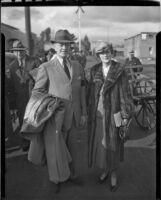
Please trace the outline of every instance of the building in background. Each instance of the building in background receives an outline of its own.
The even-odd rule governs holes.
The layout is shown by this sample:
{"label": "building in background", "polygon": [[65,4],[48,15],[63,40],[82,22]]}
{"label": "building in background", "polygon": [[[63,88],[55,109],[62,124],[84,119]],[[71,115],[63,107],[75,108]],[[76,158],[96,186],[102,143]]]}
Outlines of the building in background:
{"label": "building in background", "polygon": [[[17,28],[3,23],[1,23],[1,33],[3,33],[5,37],[5,50],[7,51],[12,48],[12,45],[13,41],[17,39],[22,41],[23,45],[27,47],[28,47],[27,39],[26,35],[27,34],[21,31]],[[35,48],[38,41],[37,35],[34,33],[32,33],[32,41],[33,55],[35,55],[37,50],[36,48]]]}
{"label": "building in background", "polygon": [[128,52],[132,50],[134,51],[136,57],[140,58],[142,60],[146,59],[149,60],[154,60],[156,57],[156,32],[141,32],[141,33],[131,37],[124,40],[124,48],[125,52],[124,53],[125,56],[128,56]]}
{"label": "building in background", "polygon": [[114,44],[113,49],[115,53],[115,56],[120,57],[124,57],[124,45],[123,44],[121,45],[115,45]]}
{"label": "building in background", "polygon": [[5,37],[5,49],[6,51],[12,48],[13,39],[14,40],[16,40],[17,39],[22,41],[23,45],[27,47],[27,39],[25,33],[24,33],[17,28],[3,23],[1,23],[1,33],[3,33]]}

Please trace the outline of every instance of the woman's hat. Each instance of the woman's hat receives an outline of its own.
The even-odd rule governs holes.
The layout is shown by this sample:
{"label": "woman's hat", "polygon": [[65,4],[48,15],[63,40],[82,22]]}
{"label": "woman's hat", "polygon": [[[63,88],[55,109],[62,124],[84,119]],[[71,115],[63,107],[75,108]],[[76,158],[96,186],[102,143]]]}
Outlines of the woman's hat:
{"label": "woman's hat", "polygon": [[23,46],[22,42],[18,40],[16,40],[13,42],[12,49],[9,50],[12,51],[23,51],[27,50],[27,48]]}
{"label": "woman's hat", "polygon": [[68,30],[58,30],[55,35],[55,38],[50,40],[52,41],[50,42],[57,43],[74,43],[75,38],[76,39],[74,35],[69,33]]}
{"label": "woman's hat", "polygon": [[97,46],[96,45],[95,52],[98,54],[105,51],[110,50],[112,53],[113,47],[112,49],[112,44],[111,44],[107,42],[102,42],[104,41],[100,42]]}

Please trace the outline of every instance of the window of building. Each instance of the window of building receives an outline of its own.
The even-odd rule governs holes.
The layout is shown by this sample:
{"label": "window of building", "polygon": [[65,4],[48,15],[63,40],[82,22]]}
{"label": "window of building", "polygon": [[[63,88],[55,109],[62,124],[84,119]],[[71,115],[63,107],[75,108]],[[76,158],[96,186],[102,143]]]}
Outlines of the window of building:
{"label": "window of building", "polygon": [[149,53],[151,56],[153,52],[153,48],[151,47],[149,47]]}
{"label": "window of building", "polygon": [[153,34],[149,34],[149,38],[153,38]]}
{"label": "window of building", "polygon": [[146,40],[147,36],[148,35],[144,33],[143,35],[142,33],[142,40]]}

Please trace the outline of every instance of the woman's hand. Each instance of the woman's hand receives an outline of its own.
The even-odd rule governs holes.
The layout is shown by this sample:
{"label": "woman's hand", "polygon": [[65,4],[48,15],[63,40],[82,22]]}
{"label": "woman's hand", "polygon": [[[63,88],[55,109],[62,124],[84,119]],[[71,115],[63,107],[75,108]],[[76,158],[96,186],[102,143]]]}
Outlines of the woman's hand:
{"label": "woman's hand", "polygon": [[128,123],[128,119],[123,119],[121,123],[121,126],[126,126]]}

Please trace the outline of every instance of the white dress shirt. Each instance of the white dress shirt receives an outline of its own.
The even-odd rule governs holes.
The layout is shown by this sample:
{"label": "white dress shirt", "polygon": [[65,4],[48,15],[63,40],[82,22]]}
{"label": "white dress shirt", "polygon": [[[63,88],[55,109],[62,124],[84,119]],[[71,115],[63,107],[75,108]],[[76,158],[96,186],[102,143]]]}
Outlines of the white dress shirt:
{"label": "white dress shirt", "polygon": [[111,65],[106,66],[104,64],[102,68],[104,77],[106,77],[108,73],[110,66]]}
{"label": "white dress shirt", "polygon": [[[56,57],[60,63],[63,68],[64,68],[63,59],[64,58],[62,58],[56,54],[54,55],[53,56],[51,59],[52,60]],[[66,59],[67,66],[69,70],[70,75],[72,78],[72,68],[70,63],[68,59]]]}

